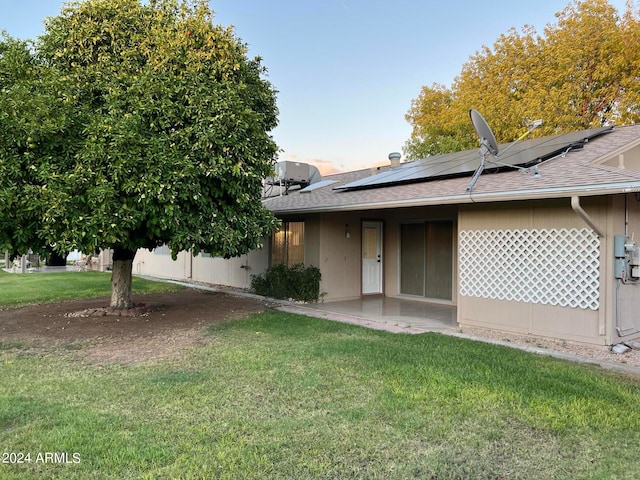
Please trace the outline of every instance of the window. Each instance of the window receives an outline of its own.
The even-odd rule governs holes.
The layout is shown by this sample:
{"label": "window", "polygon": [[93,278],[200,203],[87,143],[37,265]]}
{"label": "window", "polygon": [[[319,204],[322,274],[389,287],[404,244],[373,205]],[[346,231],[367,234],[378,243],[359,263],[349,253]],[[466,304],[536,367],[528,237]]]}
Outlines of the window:
{"label": "window", "polygon": [[284,264],[288,266],[300,263],[304,263],[304,222],[283,222],[280,230],[272,235],[271,248],[271,265]]}

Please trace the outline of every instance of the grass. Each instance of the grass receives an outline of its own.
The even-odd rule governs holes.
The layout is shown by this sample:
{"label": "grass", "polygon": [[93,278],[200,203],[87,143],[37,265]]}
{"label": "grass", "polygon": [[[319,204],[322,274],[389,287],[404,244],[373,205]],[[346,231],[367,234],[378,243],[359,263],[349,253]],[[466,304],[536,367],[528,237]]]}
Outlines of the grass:
{"label": "grass", "polygon": [[[22,350],[0,352],[0,451],[31,453],[32,464],[0,464],[0,479],[124,479],[128,478],[241,479],[416,478],[473,479],[521,478],[528,479],[575,478],[582,479],[639,478],[640,466],[637,448],[640,442],[640,379],[511,349],[435,334],[399,335],[273,311],[255,315],[247,319],[216,324],[209,329],[210,342],[194,350],[187,358],[153,366],[91,365],[82,361],[81,351],[34,355]],[[81,460],[76,464],[34,463],[38,452],[66,452],[70,460],[75,452]]]}
{"label": "grass", "polygon": [[[59,301],[85,297],[94,297],[109,296],[111,292],[111,274],[104,272],[65,272],[45,274],[13,274],[0,270],[0,308],[4,308]],[[132,282],[133,293],[160,293],[176,291],[183,287],[163,282],[154,282],[137,277],[133,277]]]}

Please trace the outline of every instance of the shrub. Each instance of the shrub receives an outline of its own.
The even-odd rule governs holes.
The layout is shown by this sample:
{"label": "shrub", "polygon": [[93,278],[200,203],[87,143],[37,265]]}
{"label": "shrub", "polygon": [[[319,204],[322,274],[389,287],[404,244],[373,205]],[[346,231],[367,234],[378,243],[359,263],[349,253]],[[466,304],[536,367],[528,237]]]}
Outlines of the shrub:
{"label": "shrub", "polygon": [[289,267],[282,264],[270,266],[264,274],[252,276],[251,288],[257,294],[279,299],[291,299],[299,301],[310,302],[318,301],[320,297],[320,284],[321,274],[319,268],[312,266],[306,266],[303,264],[296,264]]}

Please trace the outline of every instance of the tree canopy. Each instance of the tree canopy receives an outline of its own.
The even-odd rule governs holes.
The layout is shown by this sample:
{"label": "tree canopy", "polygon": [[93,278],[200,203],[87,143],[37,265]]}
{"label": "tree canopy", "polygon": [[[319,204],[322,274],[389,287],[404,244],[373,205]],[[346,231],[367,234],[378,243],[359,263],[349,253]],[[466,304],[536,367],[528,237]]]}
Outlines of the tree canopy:
{"label": "tree canopy", "polygon": [[[52,244],[58,251],[114,249],[114,283],[118,262],[124,261],[125,278],[136,250],[167,244],[173,253],[189,249],[195,254],[202,250],[225,257],[240,255],[258,246],[261,239],[277,226],[277,219],[261,205],[262,179],[271,173],[278,149],[269,132],[277,125],[276,92],[266,77],[260,58],[248,58],[246,45],[228,28],[214,24],[214,15],[206,1],[158,0],[88,0],[66,4],[59,15],[47,21],[44,35],[34,42],[17,40],[4,35],[0,38],[0,246],[22,253],[28,249],[41,250]],[[118,301],[115,307],[128,308],[131,298]]]}
{"label": "tree canopy", "polygon": [[556,16],[556,23],[547,25],[542,36],[532,26],[525,26],[519,31],[512,29],[498,38],[492,48],[483,47],[466,62],[450,88],[437,84],[423,87],[406,114],[406,119],[412,126],[412,134],[405,146],[406,157],[415,159],[435,154],[475,148],[478,142],[468,115],[469,108],[479,109],[490,125],[500,143],[514,141],[524,130],[524,126],[536,119],[543,119],[543,126],[534,133],[541,136],[612,124],[628,124],[640,121],[640,18],[630,2],[622,16],[605,0],[575,0]]}

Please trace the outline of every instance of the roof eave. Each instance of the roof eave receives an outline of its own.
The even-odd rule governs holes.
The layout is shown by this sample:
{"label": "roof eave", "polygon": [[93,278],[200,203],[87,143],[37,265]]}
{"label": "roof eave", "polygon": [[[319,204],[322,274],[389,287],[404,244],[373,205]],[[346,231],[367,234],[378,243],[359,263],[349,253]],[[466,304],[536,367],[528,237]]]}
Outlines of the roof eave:
{"label": "roof eave", "polygon": [[599,185],[584,185],[572,187],[558,187],[539,189],[518,190],[501,192],[477,193],[467,193],[459,195],[435,197],[427,197],[371,203],[364,203],[344,205],[320,206],[309,208],[272,210],[273,213],[278,215],[312,213],[349,212],[349,211],[370,210],[424,206],[516,201],[529,200],[538,200],[554,198],[565,198],[575,196],[594,196],[633,193],[640,192],[640,181],[633,181]]}

